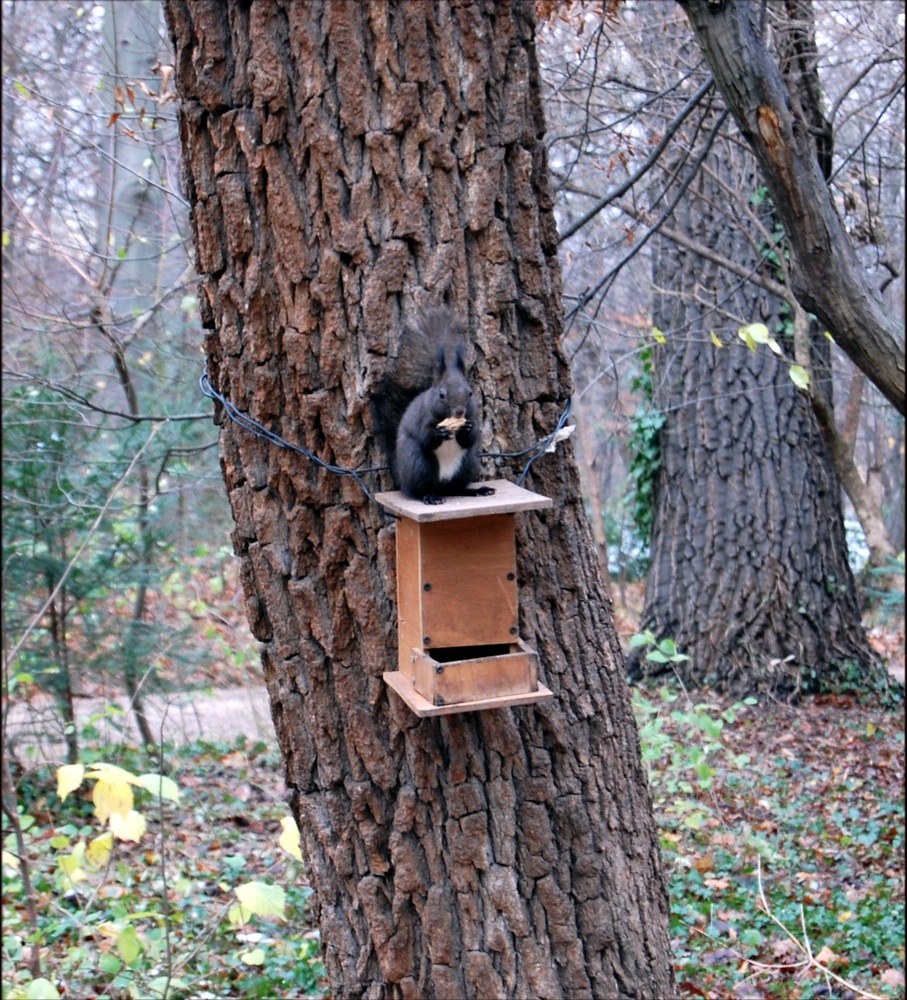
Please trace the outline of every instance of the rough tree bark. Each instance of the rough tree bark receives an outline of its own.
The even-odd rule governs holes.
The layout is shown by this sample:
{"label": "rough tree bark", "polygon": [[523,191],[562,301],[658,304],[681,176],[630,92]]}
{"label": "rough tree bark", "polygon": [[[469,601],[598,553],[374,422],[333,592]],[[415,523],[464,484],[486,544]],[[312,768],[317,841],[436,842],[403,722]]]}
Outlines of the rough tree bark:
{"label": "rough tree bark", "polygon": [[[530,487],[555,498],[555,510],[518,521],[521,634],[540,651],[543,680],[556,694],[546,705],[419,720],[385,687],[380,674],[396,661],[392,527],[352,483],[329,474],[224,422],[221,431],[222,456],[251,628],[261,642],[272,711],[317,902],[326,965],[336,997],[669,997],[675,993],[657,840],[609,601],[601,585],[570,451],[537,462]],[[561,327],[556,234],[548,191],[531,0],[358,3],[325,0],[164,0],[175,52],[187,194],[192,204],[209,372],[216,389],[267,426],[343,467],[379,464],[368,402],[404,320],[423,302],[448,301],[467,320],[475,342],[475,384],[484,402],[484,446],[504,449],[534,441],[553,426],[572,389],[558,341]]]}
{"label": "rough tree bark", "polygon": [[[670,636],[690,659],[684,668],[689,681],[744,693],[765,687],[785,692],[858,682],[875,665],[862,628],[854,581],[848,564],[839,486],[808,398],[792,384],[787,363],[765,347],[751,352],[736,335],[741,322],[761,322],[776,331],[784,302],[731,274],[715,261],[730,260],[755,273],[762,264],[736,220],[738,191],[755,191],[758,184],[753,158],[731,138],[719,140],[671,222],[674,228],[712,251],[711,260],[659,237],[654,258],[653,322],[667,337],[654,351],[655,403],[667,416],[660,435],[662,463],[656,478],[655,513],[643,624],[661,637]],[[821,349],[829,343],[817,338],[814,371],[821,370]],[[773,228],[769,205],[765,229]],[[778,337],[791,350],[791,337]]]}
{"label": "rough tree bark", "polygon": [[688,17],[722,95],[759,162],[761,171],[791,244],[793,260],[793,290],[802,306],[819,317],[833,334],[837,343],[903,415],[905,408],[904,323],[899,323],[870,281],[837,214],[817,157],[809,118],[792,101],[775,60],[764,43],[760,27],[760,8],[750,0],[678,0]]}

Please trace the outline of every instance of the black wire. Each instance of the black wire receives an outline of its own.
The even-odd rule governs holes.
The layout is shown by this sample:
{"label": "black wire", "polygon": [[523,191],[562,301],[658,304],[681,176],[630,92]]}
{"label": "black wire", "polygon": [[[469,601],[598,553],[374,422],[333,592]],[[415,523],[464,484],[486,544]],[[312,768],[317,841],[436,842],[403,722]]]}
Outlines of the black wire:
{"label": "black wire", "polygon": [[219,402],[224,408],[229,418],[244,429],[276,446],[292,451],[308,459],[321,468],[340,476],[351,476],[359,485],[368,499],[384,514],[389,517],[396,517],[377,500],[362,478],[362,474],[383,471],[387,466],[370,467],[356,470],[344,468],[324,461],[307,448],[290,443],[238,409],[212,386],[206,368],[199,380],[200,389],[204,395]]}
{"label": "black wire", "polygon": [[[362,474],[375,473],[387,470],[389,466],[379,466],[356,469],[349,469],[326,462],[308,449],[287,441],[238,409],[212,386],[206,367],[199,380],[199,386],[203,395],[220,403],[231,420],[244,429],[278,447],[286,449],[305,457],[322,469],[340,476],[351,476],[359,485],[368,499],[386,516],[396,518],[395,514],[387,510],[375,497],[362,478]],[[568,418],[571,408],[570,398],[553,432],[544,439],[521,451],[509,453],[480,453],[480,458],[504,459],[521,457],[531,452],[535,452],[526,464],[517,482],[517,486],[523,483],[531,467],[545,452]]]}

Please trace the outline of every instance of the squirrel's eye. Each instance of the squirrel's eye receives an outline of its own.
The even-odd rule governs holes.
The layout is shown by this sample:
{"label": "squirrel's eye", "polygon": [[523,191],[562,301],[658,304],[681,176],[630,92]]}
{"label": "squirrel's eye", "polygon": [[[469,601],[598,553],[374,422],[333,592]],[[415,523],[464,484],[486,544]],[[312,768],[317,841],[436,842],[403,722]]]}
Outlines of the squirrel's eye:
{"label": "squirrel's eye", "polygon": [[439,396],[442,400],[446,398],[446,390],[442,388],[439,391]]}

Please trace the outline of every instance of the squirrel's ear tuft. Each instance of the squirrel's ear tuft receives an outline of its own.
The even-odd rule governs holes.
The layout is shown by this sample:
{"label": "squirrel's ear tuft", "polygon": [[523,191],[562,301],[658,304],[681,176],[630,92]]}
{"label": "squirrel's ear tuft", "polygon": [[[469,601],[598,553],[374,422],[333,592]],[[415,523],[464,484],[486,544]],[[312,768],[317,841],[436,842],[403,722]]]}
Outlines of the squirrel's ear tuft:
{"label": "squirrel's ear tuft", "polygon": [[456,367],[465,374],[465,344],[461,341],[456,345],[455,360]]}
{"label": "squirrel's ear tuft", "polygon": [[436,358],[436,364],[435,373],[437,379],[443,376],[446,370],[446,365],[445,346],[443,343],[439,346]]}

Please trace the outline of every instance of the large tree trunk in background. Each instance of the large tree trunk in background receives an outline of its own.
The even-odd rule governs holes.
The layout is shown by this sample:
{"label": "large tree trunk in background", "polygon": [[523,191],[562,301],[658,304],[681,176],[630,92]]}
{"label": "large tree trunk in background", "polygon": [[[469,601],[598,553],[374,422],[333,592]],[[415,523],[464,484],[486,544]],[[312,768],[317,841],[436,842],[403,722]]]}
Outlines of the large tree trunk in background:
{"label": "large tree trunk in background", "polygon": [[[222,454],[251,626],[261,644],[272,710],[313,886],[333,996],[350,997],[670,997],[675,991],[657,842],[610,604],[603,591],[569,449],[537,463],[530,487],[555,498],[555,509],[518,521],[521,633],[540,653],[543,680],[556,694],[546,705],[418,720],[383,684],[381,673],[396,662],[393,531],[353,482],[324,473],[226,422],[221,429]],[[187,192],[193,211],[210,377],[218,391],[265,425],[344,467],[379,464],[368,402],[405,319],[423,302],[448,301],[467,320],[476,345],[475,384],[484,403],[484,445],[507,448],[534,440],[554,425],[572,389],[558,342],[561,321],[556,236],[547,185],[531,3],[193,2],[164,0],[176,53]]]}
{"label": "large tree trunk in background", "polygon": [[[691,659],[684,669],[692,682],[743,692],[766,687],[787,691],[857,680],[874,663],[864,633],[845,542],[840,490],[807,397],[791,381],[787,364],[764,346],[751,352],[736,335],[741,321],[763,322],[776,334],[782,301],[743,282],[713,262],[659,238],[654,259],[653,322],[668,339],[654,351],[655,403],[667,416],[661,435],[662,468],[657,472],[655,510],[644,624],[661,637],[670,636]],[[736,222],[735,192],[757,190],[755,164],[739,145],[720,138],[671,225],[725,258],[758,271],[760,263]],[[816,344],[816,372],[821,370],[820,342]],[[773,227],[769,208],[763,219],[767,231]],[[791,351],[791,336],[776,336]],[[712,343],[713,331],[725,347]]]}

